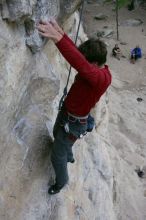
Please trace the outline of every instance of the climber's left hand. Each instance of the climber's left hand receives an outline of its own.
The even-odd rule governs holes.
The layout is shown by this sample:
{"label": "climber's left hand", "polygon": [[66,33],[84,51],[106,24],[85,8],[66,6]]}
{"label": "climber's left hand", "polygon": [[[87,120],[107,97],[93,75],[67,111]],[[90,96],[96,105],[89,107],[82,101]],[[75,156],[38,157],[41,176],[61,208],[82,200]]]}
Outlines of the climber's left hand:
{"label": "climber's left hand", "polygon": [[38,24],[37,28],[40,34],[44,37],[48,38],[52,40],[56,43],[61,40],[63,36],[62,35],[62,34],[57,31],[50,22],[40,21],[39,26]]}

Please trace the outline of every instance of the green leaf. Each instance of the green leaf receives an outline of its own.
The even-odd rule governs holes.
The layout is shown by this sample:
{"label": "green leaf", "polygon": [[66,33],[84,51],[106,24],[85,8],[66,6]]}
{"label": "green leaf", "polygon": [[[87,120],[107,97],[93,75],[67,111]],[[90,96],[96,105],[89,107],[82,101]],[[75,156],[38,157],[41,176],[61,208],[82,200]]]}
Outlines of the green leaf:
{"label": "green leaf", "polygon": [[[114,11],[116,7],[117,2],[118,4],[118,9],[119,9],[127,5],[132,1],[130,0],[115,0],[115,6]],[[108,3],[109,2],[113,2],[113,0],[105,0],[105,4],[107,2]]]}

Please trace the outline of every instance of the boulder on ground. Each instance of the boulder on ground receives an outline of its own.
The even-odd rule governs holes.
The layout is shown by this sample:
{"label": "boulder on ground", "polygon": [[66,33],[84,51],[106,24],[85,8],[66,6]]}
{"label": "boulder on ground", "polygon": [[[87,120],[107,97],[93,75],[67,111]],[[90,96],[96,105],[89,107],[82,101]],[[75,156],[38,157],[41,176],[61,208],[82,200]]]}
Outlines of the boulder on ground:
{"label": "boulder on ground", "polygon": [[114,31],[112,29],[108,29],[106,28],[107,29],[103,28],[105,29],[99,30],[97,32],[97,37],[102,37],[109,38],[113,36]]}
{"label": "boulder on ground", "polygon": [[140,19],[129,19],[121,23],[122,26],[138,26],[142,24],[144,22]]}
{"label": "boulder on ground", "polygon": [[109,17],[103,14],[104,13],[100,13],[98,14],[95,16],[94,15],[94,19],[99,20],[105,20]]}

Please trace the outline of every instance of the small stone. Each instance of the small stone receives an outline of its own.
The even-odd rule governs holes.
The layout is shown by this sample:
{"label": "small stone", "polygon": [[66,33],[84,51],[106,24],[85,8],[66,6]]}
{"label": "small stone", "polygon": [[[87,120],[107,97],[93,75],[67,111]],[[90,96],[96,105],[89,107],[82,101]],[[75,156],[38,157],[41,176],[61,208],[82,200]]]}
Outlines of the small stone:
{"label": "small stone", "polygon": [[137,169],[135,170],[137,174],[140,178],[143,178],[144,174],[145,174],[143,170],[139,168],[140,169]]}
{"label": "small stone", "polygon": [[111,38],[109,37],[113,36],[114,31],[111,29],[104,29],[103,30],[99,30],[98,29],[97,34],[98,37],[102,37]]}
{"label": "small stone", "polygon": [[99,20],[106,20],[108,16],[105,15],[101,13],[97,14],[94,18],[94,19]]}
{"label": "small stone", "polygon": [[125,42],[120,42],[121,45],[127,45],[127,43]]}
{"label": "small stone", "polygon": [[142,102],[144,100],[142,98],[138,97],[137,100],[138,102]]}

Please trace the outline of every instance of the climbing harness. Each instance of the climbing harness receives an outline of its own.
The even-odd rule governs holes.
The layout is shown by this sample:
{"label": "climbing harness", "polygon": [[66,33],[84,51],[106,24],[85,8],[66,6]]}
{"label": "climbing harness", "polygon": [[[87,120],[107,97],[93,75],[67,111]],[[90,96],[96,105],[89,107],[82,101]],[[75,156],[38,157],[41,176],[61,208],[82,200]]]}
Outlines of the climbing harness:
{"label": "climbing harness", "polygon": [[[63,95],[60,100],[59,105],[59,111],[60,111],[66,96],[67,96],[67,91],[69,80],[71,73],[71,68],[72,68],[70,65],[68,76],[66,85],[64,89]],[[76,35],[75,41],[75,45],[76,45],[78,37],[80,26],[83,13],[84,4],[85,0],[82,0],[81,7],[80,15],[79,22]]]}

